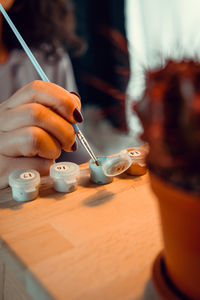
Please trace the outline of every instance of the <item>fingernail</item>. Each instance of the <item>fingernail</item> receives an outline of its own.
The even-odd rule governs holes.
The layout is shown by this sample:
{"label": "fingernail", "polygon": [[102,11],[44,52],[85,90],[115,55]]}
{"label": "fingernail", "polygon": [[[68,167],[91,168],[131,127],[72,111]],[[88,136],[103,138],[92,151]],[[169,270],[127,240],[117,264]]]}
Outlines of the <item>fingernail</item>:
{"label": "fingernail", "polygon": [[78,122],[80,123],[83,122],[83,117],[80,111],[76,108],[75,109],[73,113],[74,119]]}
{"label": "fingernail", "polygon": [[70,93],[75,95],[80,99],[81,99],[80,95],[76,92],[72,91]]}
{"label": "fingernail", "polygon": [[76,141],[75,141],[71,148],[73,152],[77,150],[77,145]]}

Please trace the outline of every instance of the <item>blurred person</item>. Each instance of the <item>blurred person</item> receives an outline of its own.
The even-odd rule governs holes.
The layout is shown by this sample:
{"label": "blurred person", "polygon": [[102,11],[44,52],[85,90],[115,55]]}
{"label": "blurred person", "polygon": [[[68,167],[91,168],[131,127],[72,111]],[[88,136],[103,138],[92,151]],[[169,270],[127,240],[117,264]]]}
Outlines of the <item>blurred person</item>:
{"label": "blurred person", "polygon": [[[82,44],[81,40],[75,35],[75,25],[72,5],[69,0],[50,0],[46,1],[36,0],[0,0],[0,2],[27,43],[44,71],[52,83],[39,80],[39,76],[2,15],[0,14],[0,133],[0,189],[8,186],[8,175],[16,169],[31,168],[37,170],[43,175],[48,174],[50,165],[60,156],[62,150],[73,153],[77,148],[74,131],[71,123],[82,122],[81,104],[74,78],[72,67],[68,54],[63,49],[63,45],[69,49],[80,51]],[[78,153],[72,160],[78,161],[80,153]]]}

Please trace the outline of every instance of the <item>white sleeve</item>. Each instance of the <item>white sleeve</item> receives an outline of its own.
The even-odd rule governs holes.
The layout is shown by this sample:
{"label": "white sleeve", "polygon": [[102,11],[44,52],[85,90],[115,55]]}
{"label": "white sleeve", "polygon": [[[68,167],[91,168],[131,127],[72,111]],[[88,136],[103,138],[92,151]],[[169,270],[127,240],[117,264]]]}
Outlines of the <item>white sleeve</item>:
{"label": "white sleeve", "polygon": [[74,91],[77,92],[77,86],[75,80],[74,74],[71,61],[69,56],[68,54],[63,52],[56,66],[52,75],[53,77],[53,82],[61,86],[70,92],[70,91]]}

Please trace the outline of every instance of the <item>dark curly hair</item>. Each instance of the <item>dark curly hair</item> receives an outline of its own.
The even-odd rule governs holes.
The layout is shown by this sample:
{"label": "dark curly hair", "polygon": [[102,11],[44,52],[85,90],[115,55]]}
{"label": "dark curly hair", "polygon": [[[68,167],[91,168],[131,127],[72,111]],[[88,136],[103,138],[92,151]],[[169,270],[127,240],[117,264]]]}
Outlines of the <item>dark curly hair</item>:
{"label": "dark curly hair", "polygon": [[[29,46],[33,48],[37,48],[44,44],[49,46],[45,48],[46,54],[55,54],[58,46],[63,46],[74,53],[78,54],[82,51],[84,43],[75,33],[75,22],[73,12],[74,8],[70,0],[16,0],[8,13],[17,28]],[[11,31],[5,19],[3,21],[3,41],[8,49],[9,50],[21,47],[19,43]]]}

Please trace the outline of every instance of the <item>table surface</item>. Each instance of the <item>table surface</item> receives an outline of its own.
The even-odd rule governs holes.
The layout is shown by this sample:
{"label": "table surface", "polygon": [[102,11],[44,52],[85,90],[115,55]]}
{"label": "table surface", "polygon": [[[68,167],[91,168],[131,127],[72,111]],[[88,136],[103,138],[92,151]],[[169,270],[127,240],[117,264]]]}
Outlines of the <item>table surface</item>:
{"label": "table surface", "polygon": [[148,173],[142,176],[129,176],[124,174],[115,178],[112,183],[101,186],[91,183],[87,163],[81,166],[81,176],[78,189],[72,193],[68,194],[56,193],[53,189],[47,178],[43,180],[40,190],[40,195],[36,200],[21,204],[12,200],[11,193],[9,188],[0,191],[0,218],[1,256],[4,262],[32,297],[34,299],[57,299],[61,300],[72,299],[84,299],[91,300],[102,299],[129,300],[141,299],[148,280],[151,276],[151,270],[154,259],[161,249],[163,244],[161,239],[160,226],[156,199],[150,188]]}

